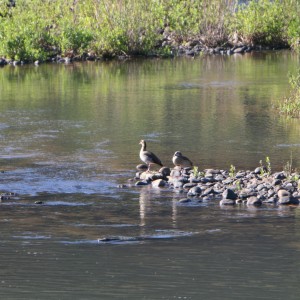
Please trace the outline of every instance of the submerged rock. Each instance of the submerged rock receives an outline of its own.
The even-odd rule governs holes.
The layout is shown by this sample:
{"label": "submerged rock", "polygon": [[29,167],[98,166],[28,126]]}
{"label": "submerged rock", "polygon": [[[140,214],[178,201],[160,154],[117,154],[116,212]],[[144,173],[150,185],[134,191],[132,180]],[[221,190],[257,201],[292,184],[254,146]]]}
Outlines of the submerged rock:
{"label": "submerged rock", "polygon": [[143,186],[148,185],[151,183],[147,181],[137,181],[135,184],[135,186]]}
{"label": "submerged rock", "polygon": [[220,205],[235,205],[236,204],[235,200],[231,199],[223,199],[220,201]]}
{"label": "submerged rock", "polygon": [[154,180],[152,183],[152,186],[157,188],[161,187],[165,187],[167,184],[167,183],[165,180],[161,179],[156,179],[158,180]]}

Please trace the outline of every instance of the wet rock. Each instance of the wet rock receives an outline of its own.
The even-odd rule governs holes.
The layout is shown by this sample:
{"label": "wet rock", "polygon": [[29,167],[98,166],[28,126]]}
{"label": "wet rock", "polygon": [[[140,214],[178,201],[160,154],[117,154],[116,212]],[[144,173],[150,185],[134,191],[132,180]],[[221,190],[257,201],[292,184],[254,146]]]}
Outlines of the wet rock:
{"label": "wet rock", "polygon": [[159,174],[160,172],[163,176],[163,177],[167,178],[166,177],[170,176],[171,170],[171,169],[167,167],[163,167],[159,170]]}
{"label": "wet rock", "polygon": [[188,198],[185,198],[181,199],[177,202],[180,203],[189,203],[193,201],[192,199]]}
{"label": "wet rock", "polygon": [[201,179],[197,177],[195,177],[192,173],[189,177],[189,181],[192,183],[200,183],[201,181]]}
{"label": "wet rock", "polygon": [[201,187],[199,186],[194,186],[196,187],[192,187],[188,192],[187,195],[190,196],[197,196],[201,195],[202,191]]}
{"label": "wet rock", "polygon": [[152,181],[159,179],[163,179],[163,178],[162,174],[158,173],[144,172],[141,175],[140,173],[140,178],[141,180]]}
{"label": "wet rock", "polygon": [[205,172],[205,176],[208,175],[206,176],[220,174],[221,173],[219,169],[206,169]]}
{"label": "wet rock", "polygon": [[223,199],[220,201],[220,205],[235,205],[236,203],[236,201],[232,199]]}
{"label": "wet rock", "polygon": [[248,47],[243,46],[241,47],[239,47],[233,50],[233,53],[237,54],[241,54],[244,53],[247,48]]}
{"label": "wet rock", "polygon": [[[155,187],[167,186],[176,193],[187,193],[187,197],[195,197],[194,201],[200,199],[204,201],[209,201],[213,200],[220,201],[220,205],[231,205],[236,203],[246,203],[250,206],[258,206],[263,203],[282,204],[299,204],[300,194],[300,188],[298,191],[298,181],[288,180],[283,172],[278,172],[274,174],[269,174],[261,166],[252,171],[238,171],[234,177],[230,176],[228,170],[208,169],[198,173],[196,178],[190,168],[184,169],[177,167],[170,169],[165,167],[161,168],[160,172],[145,172],[139,171],[137,174],[138,181],[135,185],[146,185],[150,183]],[[147,167],[147,165],[136,168],[142,170]],[[293,178],[297,178],[299,174],[295,174]]]}
{"label": "wet rock", "polygon": [[277,194],[279,199],[278,202],[280,204],[290,204],[291,202],[291,197],[292,199],[290,192],[287,191],[283,189],[280,189]]}
{"label": "wet rock", "polygon": [[173,187],[176,189],[183,188],[184,184],[185,183],[178,179],[173,179],[171,182]]}
{"label": "wet rock", "polygon": [[262,200],[260,198],[253,196],[251,198],[250,196],[247,200],[247,205],[249,206],[253,205],[254,206],[261,206],[262,204]]}
{"label": "wet rock", "polygon": [[274,172],[273,177],[276,181],[277,179],[281,180],[286,179],[286,177],[284,173],[282,172],[276,172],[278,173],[275,173]]}
{"label": "wet rock", "polygon": [[294,187],[292,183],[290,182],[288,182],[283,185],[284,189],[285,189],[291,193],[295,192],[294,191]]}
{"label": "wet rock", "polygon": [[13,66],[21,65],[21,61],[14,61],[12,62]]}
{"label": "wet rock", "polygon": [[148,185],[151,183],[147,181],[137,181],[135,184],[135,186],[143,186]]}
{"label": "wet rock", "polygon": [[275,179],[272,181],[272,185],[275,186],[279,185],[283,182],[282,181],[281,179]]}
{"label": "wet rock", "polygon": [[244,188],[240,191],[239,196],[239,198],[244,199],[248,198],[252,196],[256,196],[257,194],[257,192],[252,188]]}
{"label": "wet rock", "polygon": [[216,181],[221,182],[226,179],[225,178],[223,175],[219,174],[215,176],[214,179]]}
{"label": "wet rock", "polygon": [[165,180],[161,179],[156,179],[158,180],[154,180],[152,183],[152,186],[156,188],[159,188],[164,187],[168,184],[167,183]]}
{"label": "wet rock", "polygon": [[8,63],[7,62],[5,59],[1,58],[0,59],[0,66],[4,66]]}
{"label": "wet rock", "polygon": [[146,164],[140,164],[136,166],[136,169],[139,171],[143,172],[147,171],[148,167]]}
{"label": "wet rock", "polygon": [[263,203],[273,204],[277,202],[277,199],[275,197],[271,197],[263,201]]}
{"label": "wet rock", "polygon": [[222,194],[223,198],[226,199],[236,200],[238,197],[238,195],[231,189],[226,189]]}
{"label": "wet rock", "polygon": [[267,168],[265,166],[261,166],[256,168],[255,167],[254,174],[255,174],[259,175],[264,174],[267,172]]}
{"label": "wet rock", "polygon": [[265,188],[265,186],[262,182],[262,184],[260,184],[256,187],[257,191],[260,191]]}
{"label": "wet rock", "polygon": [[223,182],[224,185],[229,185],[233,183],[234,181],[234,179],[232,178],[226,178]]}
{"label": "wet rock", "polygon": [[210,194],[214,194],[214,189],[210,187],[206,189],[205,189],[202,194],[202,196],[206,196]]}
{"label": "wet rock", "polygon": [[186,167],[182,169],[181,170],[181,174],[182,176],[186,176],[189,177],[190,175],[190,173],[192,169],[190,167]]}
{"label": "wet rock", "polygon": [[211,177],[202,177],[200,180],[201,183],[207,183],[211,182]]}
{"label": "wet rock", "polygon": [[172,169],[170,173],[170,177],[180,177],[181,175],[181,173],[179,169],[174,169],[176,168]]}
{"label": "wet rock", "polygon": [[267,197],[270,198],[274,196],[275,194],[275,193],[274,189],[269,189],[267,193]]}
{"label": "wet rock", "polygon": [[237,172],[237,173],[235,177],[237,179],[244,178],[246,176],[246,172],[242,171],[241,171]]}
{"label": "wet rock", "polygon": [[183,185],[184,190],[185,189],[189,189],[194,187],[197,186],[197,183],[190,182]]}
{"label": "wet rock", "polygon": [[290,204],[297,205],[299,205],[299,201],[300,202],[298,198],[291,197],[291,201]]}

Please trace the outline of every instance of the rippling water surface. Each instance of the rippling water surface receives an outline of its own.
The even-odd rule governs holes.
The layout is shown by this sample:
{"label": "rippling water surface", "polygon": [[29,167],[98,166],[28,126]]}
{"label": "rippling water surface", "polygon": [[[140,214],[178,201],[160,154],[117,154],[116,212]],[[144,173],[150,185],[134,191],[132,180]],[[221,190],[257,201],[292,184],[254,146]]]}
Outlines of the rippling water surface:
{"label": "rippling water surface", "polygon": [[273,101],[289,94],[287,73],[296,71],[299,57],[287,52],[278,52],[226,57],[216,56],[193,59],[155,60],[13,67],[0,68],[1,91],[0,112],[0,191],[14,194],[0,204],[1,237],[0,242],[0,294],[3,299],[237,299],[299,299],[300,228],[298,207],[281,207],[270,205],[257,209],[240,206],[225,209],[216,202],[189,204],[177,204],[185,196],[166,189],[135,188],[119,189],[118,185],[135,176],[135,167],[139,162],[139,141],[142,137],[167,166],[171,166],[171,157],[177,149],[189,156],[200,169],[215,167],[229,169],[231,163],[240,169],[254,169],[266,156],[270,157],[273,170],[280,170],[292,157],[294,168],[299,167],[299,121],[280,118],[272,108]]}

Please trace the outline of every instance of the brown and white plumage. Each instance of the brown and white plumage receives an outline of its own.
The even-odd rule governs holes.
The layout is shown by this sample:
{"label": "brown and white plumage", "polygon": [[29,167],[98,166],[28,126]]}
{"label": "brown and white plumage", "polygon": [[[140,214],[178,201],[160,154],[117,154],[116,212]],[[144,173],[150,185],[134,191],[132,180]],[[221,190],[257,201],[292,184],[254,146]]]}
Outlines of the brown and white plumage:
{"label": "brown and white plumage", "polygon": [[150,166],[154,164],[156,164],[160,166],[163,166],[160,159],[153,153],[149,151],[146,150],[146,142],[143,140],[141,140],[139,144],[143,145],[141,147],[140,154],[140,158],[144,163],[148,165],[148,171],[150,170]]}
{"label": "brown and white plumage", "polygon": [[190,159],[182,155],[183,154],[179,151],[176,151],[173,156],[172,161],[175,166],[180,166],[182,168],[188,167],[192,167],[193,165],[193,164]]}

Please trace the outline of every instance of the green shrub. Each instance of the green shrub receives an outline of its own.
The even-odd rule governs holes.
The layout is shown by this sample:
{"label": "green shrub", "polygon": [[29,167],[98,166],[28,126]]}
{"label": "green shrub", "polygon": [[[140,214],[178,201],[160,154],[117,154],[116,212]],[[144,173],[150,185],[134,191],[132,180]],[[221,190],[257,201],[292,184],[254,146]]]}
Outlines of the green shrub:
{"label": "green shrub", "polygon": [[161,5],[154,1],[139,1],[135,0],[129,1],[118,1],[114,2],[110,0],[103,0],[96,5],[91,19],[97,20],[91,25],[95,34],[95,42],[93,43],[93,47],[96,52],[100,54],[107,54],[111,55],[120,54],[146,54],[154,50],[157,43],[160,37],[158,31],[158,29],[163,27],[163,10]]}
{"label": "green shrub", "polygon": [[286,40],[285,28],[287,19],[288,19],[287,12],[285,8],[284,1],[276,0],[272,1],[268,0],[260,0],[256,1],[251,1],[247,4],[241,5],[236,12],[234,26],[238,34],[246,43],[254,45],[274,46],[285,45],[287,41]]}
{"label": "green shrub", "polygon": [[295,17],[290,21],[287,32],[289,43],[293,49],[299,49],[300,45],[300,19]]}
{"label": "green shrub", "polygon": [[300,118],[300,71],[299,69],[296,75],[290,74],[289,77],[289,82],[291,89],[289,97],[287,97],[281,101],[277,101],[276,105],[275,105],[278,110],[280,113],[288,116]]}

